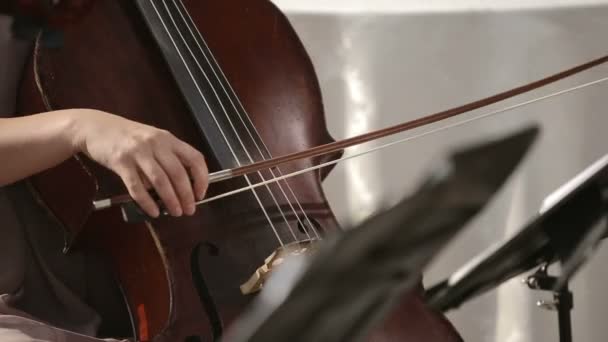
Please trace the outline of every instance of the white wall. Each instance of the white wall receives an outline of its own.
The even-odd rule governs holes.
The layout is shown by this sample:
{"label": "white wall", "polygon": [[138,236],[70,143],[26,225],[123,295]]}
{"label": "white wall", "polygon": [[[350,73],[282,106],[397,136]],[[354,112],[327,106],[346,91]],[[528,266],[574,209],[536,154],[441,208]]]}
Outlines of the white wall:
{"label": "white wall", "polygon": [[427,13],[434,12],[483,11],[494,11],[532,9],[563,8],[606,4],[606,0],[490,0],[391,0],[306,0],[271,0],[287,13],[312,13],[316,14],[323,13],[340,14],[349,13],[413,13],[418,12]]}
{"label": "white wall", "polygon": [[[275,0],[287,13],[312,57],[321,83],[329,127],[335,138],[343,138],[448,108],[528,82],[607,53],[608,1],[459,1]],[[432,158],[455,145],[504,133],[525,123],[536,122],[541,125],[543,135],[524,165],[482,216],[443,253],[426,275],[428,285],[447,275],[486,247],[511,235],[538,210],[543,197],[608,150],[608,85],[603,85],[437,134],[337,167],[325,184],[332,205],[343,224],[359,220],[373,213],[382,203],[391,204],[413,188]],[[553,313],[541,311],[534,306],[535,300],[551,296],[530,292],[515,279],[499,289],[481,297],[449,315],[467,341],[517,342],[540,341],[557,341],[557,322]],[[604,248],[575,280],[574,328],[576,341],[606,341],[608,330],[603,318],[608,315],[608,300],[602,291],[608,287],[608,248]],[[603,66],[542,90],[524,96],[508,103],[515,103],[584,82],[608,76],[608,67]]]}

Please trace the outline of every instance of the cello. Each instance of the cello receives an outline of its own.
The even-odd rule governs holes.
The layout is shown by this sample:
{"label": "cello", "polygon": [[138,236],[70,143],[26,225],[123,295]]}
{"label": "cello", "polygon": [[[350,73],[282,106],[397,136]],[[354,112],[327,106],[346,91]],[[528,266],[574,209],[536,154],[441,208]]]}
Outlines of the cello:
{"label": "cello", "polygon": [[[47,48],[39,35],[24,75],[18,100],[19,115],[69,108],[92,108],[114,113],[133,120],[165,129],[203,152],[212,172],[229,169],[327,144],[333,141],[325,125],[320,89],[309,57],[285,16],[267,0],[137,0],[133,1],[96,1],[82,19],[64,29],[62,48]],[[119,178],[108,170],[79,155],[49,170],[30,178],[29,183],[40,204],[65,228],[67,253],[70,248],[96,249],[105,256],[123,292],[132,327],[131,337],[139,341],[215,341],[249,303],[261,284],[244,289],[270,254],[282,247],[314,241],[340,228],[323,193],[321,182],[328,175],[329,168],[266,185],[235,196],[201,206],[193,217],[163,217],[134,224],[126,224],[118,207],[97,212],[91,203],[95,200],[124,193],[125,189]],[[456,341],[461,339],[446,319],[425,306],[421,288],[404,297],[389,319],[370,336],[370,341]],[[338,158],[340,152],[298,160],[211,186],[208,192],[210,196],[258,183]]]}

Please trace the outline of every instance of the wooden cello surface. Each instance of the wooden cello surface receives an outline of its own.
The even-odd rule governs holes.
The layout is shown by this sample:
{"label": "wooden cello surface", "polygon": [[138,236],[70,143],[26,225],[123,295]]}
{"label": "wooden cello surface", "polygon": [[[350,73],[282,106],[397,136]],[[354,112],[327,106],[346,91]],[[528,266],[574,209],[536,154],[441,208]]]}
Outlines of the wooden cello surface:
{"label": "wooden cello surface", "polygon": [[[67,28],[62,48],[46,48],[37,44],[23,79],[19,100],[20,115],[66,108],[90,108],[102,110],[165,129],[199,149],[206,157],[212,172],[263,159],[299,151],[333,141],[326,128],[320,91],[313,67],[304,48],[284,15],[267,0],[152,0],[151,4],[170,39],[158,45],[134,1],[97,1],[84,19]],[[81,155],[30,179],[35,194],[65,228],[72,248],[93,248],[106,256],[122,289],[133,323],[133,333],[140,341],[216,341],[254,296],[241,294],[240,287],[278,246],[340,229],[323,192],[321,181],[329,170],[304,174],[293,179],[199,207],[195,216],[176,218],[166,217],[140,224],[125,224],[118,209],[93,213],[91,201],[126,192],[119,178]],[[373,341],[459,341],[459,336],[447,321],[424,304],[421,291],[407,295],[389,319],[369,339]],[[316,158],[289,163],[279,170],[263,172],[210,187],[209,196],[307,167],[327,160]],[[190,92],[179,87],[159,46],[183,61],[184,67],[178,77]]]}

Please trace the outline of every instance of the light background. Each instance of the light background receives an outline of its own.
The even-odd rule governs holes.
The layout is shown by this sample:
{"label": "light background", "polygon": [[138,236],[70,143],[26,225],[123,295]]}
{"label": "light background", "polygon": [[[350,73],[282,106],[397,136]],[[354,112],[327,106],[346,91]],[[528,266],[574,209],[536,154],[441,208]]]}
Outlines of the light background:
{"label": "light background", "polygon": [[[273,0],[287,14],[312,58],[321,84],[329,129],[335,138],[340,139],[383,127],[468,102],[545,76],[608,53],[608,1],[524,0],[513,1],[297,0]],[[524,164],[482,215],[442,253],[426,274],[426,285],[433,284],[491,245],[512,235],[538,210],[545,196],[608,151],[608,85],[601,85],[410,142],[400,146],[338,166],[327,180],[325,187],[334,210],[343,224],[360,221],[384,205],[390,205],[412,190],[432,160],[454,146],[507,133],[525,124],[534,122],[541,125],[542,136]],[[550,294],[529,291],[515,279],[448,315],[467,341],[515,342],[557,341],[557,320],[555,314],[535,308],[536,299],[550,299]],[[576,341],[608,341],[608,325],[603,323],[608,313],[606,290],[608,286],[608,247],[604,247],[575,279],[574,337]],[[608,76],[608,67],[604,66],[493,108],[499,108],[582,83]],[[492,108],[474,112],[471,116],[487,112]],[[368,144],[361,150],[377,144]]]}

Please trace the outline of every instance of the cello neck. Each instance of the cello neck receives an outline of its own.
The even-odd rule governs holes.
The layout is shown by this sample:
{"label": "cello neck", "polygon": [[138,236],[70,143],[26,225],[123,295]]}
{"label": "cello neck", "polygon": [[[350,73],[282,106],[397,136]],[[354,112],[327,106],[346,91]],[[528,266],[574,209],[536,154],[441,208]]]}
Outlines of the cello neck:
{"label": "cello neck", "polygon": [[244,110],[230,84],[203,36],[194,24],[187,10],[180,0],[169,2],[156,2],[145,0],[136,0],[137,5],[146,22],[148,28],[151,32],[174,79],[189,106],[190,113],[203,139],[202,143],[210,147],[211,155],[206,156],[214,158],[222,169],[236,167],[254,162],[253,152],[261,154],[254,146],[261,146],[262,144]]}

